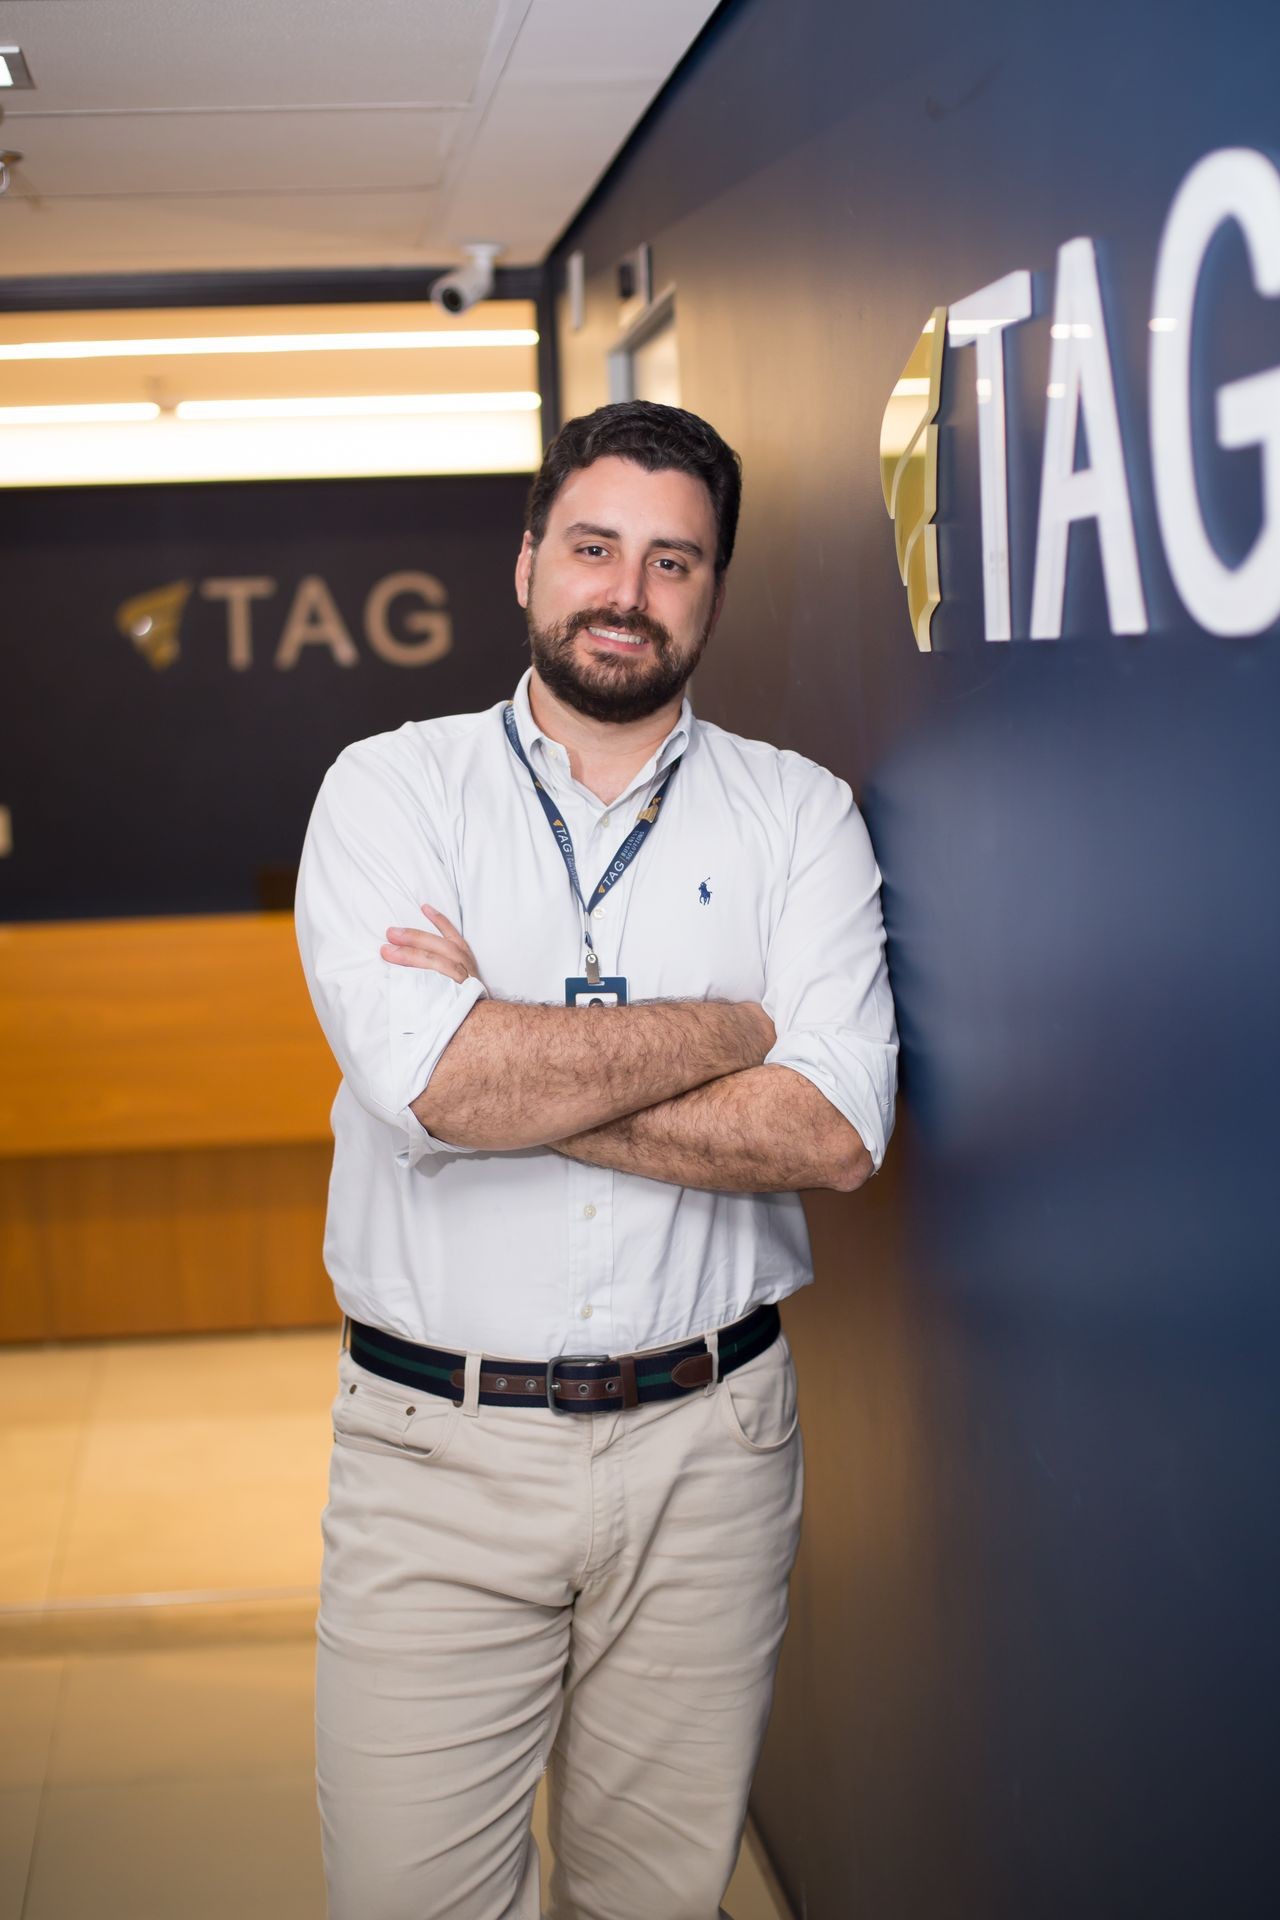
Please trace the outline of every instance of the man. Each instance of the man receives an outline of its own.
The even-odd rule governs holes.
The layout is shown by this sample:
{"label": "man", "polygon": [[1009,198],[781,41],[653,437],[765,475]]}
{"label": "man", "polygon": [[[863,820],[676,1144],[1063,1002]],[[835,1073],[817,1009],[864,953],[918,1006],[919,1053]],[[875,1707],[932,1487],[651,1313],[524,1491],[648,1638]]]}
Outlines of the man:
{"label": "man", "polygon": [[892,1123],[896,1038],[884,964],[877,866],[847,786],[808,761],[696,721],[682,692],[721,614],[741,492],[737,459],[708,425],[682,410],[637,402],[608,407],[563,428],[534,483],[515,577],[534,662],[511,701],[479,714],[414,723],[347,749],[327,775],[308,832],[297,893],[300,947],[319,1016],[342,1068],[325,1256],[351,1331],[340,1365],[319,1629],[318,1774],[332,1920],[537,1920],[539,1871],[528,1828],[535,1787],[550,1763],[554,1920],[713,1920],[735,1859],[773,1681],[799,1524],[802,1468],[791,1363],[774,1304],[812,1277],[799,1188],[856,1189],[879,1164]]}

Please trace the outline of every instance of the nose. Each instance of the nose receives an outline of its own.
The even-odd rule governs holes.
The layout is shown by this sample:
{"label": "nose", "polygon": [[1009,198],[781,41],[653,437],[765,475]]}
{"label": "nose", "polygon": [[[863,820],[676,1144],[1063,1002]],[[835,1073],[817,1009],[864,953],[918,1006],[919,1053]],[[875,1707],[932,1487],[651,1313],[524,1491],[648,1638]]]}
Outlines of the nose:
{"label": "nose", "polygon": [[620,557],[612,573],[607,597],[609,606],[620,614],[643,611],[645,606],[646,576],[643,557],[632,560]]}

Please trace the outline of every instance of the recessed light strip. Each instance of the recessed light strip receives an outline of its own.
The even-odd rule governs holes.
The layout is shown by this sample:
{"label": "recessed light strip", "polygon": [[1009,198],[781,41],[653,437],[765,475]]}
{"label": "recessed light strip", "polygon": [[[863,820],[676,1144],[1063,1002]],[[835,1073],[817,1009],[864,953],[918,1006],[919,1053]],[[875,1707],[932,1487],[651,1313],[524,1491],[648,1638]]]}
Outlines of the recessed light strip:
{"label": "recessed light strip", "polygon": [[24,361],[174,357],[178,356],[462,348],[526,347],[538,345],[539,335],[534,329],[441,329],[374,332],[201,336],[171,338],[0,343],[0,361]]}
{"label": "recessed light strip", "polygon": [[[418,415],[535,412],[540,406],[540,395],[530,391],[465,394],[403,394],[372,396],[322,396],[302,398],[181,401],[173,410],[179,419],[189,421],[402,417]],[[158,420],[163,410],[157,403],[0,407],[0,426],[107,424]]]}
{"label": "recessed light strip", "polygon": [[535,392],[495,392],[472,394],[399,394],[380,396],[325,396],[302,398],[188,401],[179,403],[175,410],[178,418],[185,421],[250,420],[392,416],[443,414],[531,412],[540,408],[540,397]]}
{"label": "recessed light strip", "polygon": [[25,426],[52,425],[106,424],[156,420],[162,411],[156,403],[113,403],[102,404],[0,407],[0,425]]}

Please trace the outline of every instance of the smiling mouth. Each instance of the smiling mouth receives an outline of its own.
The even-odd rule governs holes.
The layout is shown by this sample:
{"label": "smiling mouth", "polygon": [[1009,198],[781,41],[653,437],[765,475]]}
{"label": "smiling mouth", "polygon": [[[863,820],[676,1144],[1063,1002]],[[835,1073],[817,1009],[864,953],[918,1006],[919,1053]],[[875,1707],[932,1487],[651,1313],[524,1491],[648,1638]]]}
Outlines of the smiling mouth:
{"label": "smiling mouth", "polygon": [[648,644],[647,637],[629,631],[601,626],[589,626],[586,630],[592,638],[603,642],[626,646],[637,649]]}

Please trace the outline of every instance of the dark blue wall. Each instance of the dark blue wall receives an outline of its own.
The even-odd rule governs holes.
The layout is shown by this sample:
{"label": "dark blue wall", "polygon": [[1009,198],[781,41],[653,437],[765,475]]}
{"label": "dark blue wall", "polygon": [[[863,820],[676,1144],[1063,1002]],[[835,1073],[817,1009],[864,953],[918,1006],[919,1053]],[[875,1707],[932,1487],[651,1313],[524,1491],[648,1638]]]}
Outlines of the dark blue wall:
{"label": "dark blue wall", "polygon": [[[0,862],[0,921],[287,909],[307,819],[324,771],[348,741],[416,719],[486,706],[508,692],[527,662],[523,623],[509,584],[522,530],[526,475],[456,476],[9,491],[0,496],[0,801],[11,810],[14,852]],[[366,601],[378,582],[403,573],[428,574],[444,588],[453,644],[441,659],[414,665],[386,659],[367,639]],[[153,664],[119,624],[119,607],[172,582],[189,588],[168,664]],[[250,664],[233,666],[227,603],[202,596],[202,582],[230,577],[270,582],[273,590],[250,607]],[[422,647],[423,600],[403,592],[387,605],[385,624],[393,647]],[[279,650],[299,588],[311,580],[297,624],[312,634],[286,667]]]}
{"label": "dark blue wall", "polygon": [[[1152,513],[1146,413],[1147,324],[1156,247],[1173,190],[1196,159],[1224,144],[1280,149],[1280,9],[1259,5],[1027,5],[745,0],[726,8],[562,246],[586,251],[588,324],[561,337],[560,388],[571,407],[603,396],[603,352],[617,327],[608,268],[625,249],[650,241],[656,289],[675,283],[684,397],[743,453],[747,499],[727,614],[696,688],[708,717],[813,754],[849,778],[864,801],[880,858],[903,1045],[903,1119],[884,1174],[861,1194],[812,1205],[819,1283],[788,1310],[802,1378],[811,1495],[775,1714],[758,1781],[756,1813],[799,1915],[1017,1920],[1277,1911],[1280,1875],[1269,1824],[1280,1686],[1272,1617],[1280,1567],[1278,888],[1280,640],[1213,640],[1178,605]],[[972,357],[950,356],[940,416],[939,540],[944,593],[930,657],[914,647],[879,485],[877,446],[883,406],[929,313],[1018,267],[1037,273],[1037,316],[1009,337],[1014,628],[1026,634],[1056,248],[1081,233],[1097,242],[1152,634],[1119,640],[1107,632],[1094,533],[1072,535],[1065,641],[992,646],[982,638]],[[1238,237],[1223,236],[1206,277],[1199,388],[1280,362],[1280,310],[1252,294]],[[1248,453],[1206,463],[1210,514],[1226,553],[1243,553],[1259,524],[1259,461]]]}

